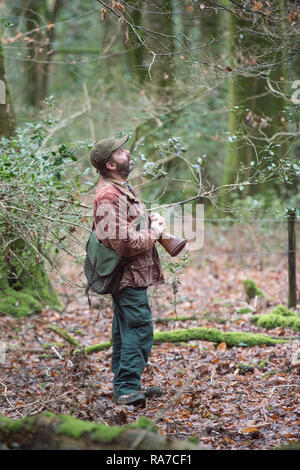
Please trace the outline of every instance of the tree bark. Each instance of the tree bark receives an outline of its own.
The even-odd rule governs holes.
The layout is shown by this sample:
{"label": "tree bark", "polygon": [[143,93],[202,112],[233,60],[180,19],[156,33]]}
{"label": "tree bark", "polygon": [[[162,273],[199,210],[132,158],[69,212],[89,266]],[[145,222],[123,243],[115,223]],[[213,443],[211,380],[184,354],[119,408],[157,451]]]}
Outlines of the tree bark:
{"label": "tree bark", "polygon": [[[6,314],[18,317],[40,312],[46,305],[56,310],[61,311],[64,307],[52,286],[49,278],[42,264],[37,264],[34,252],[28,253],[24,240],[20,238],[11,242],[6,250],[0,249],[0,311]],[[0,226],[0,234],[2,240],[9,240],[9,235],[5,233],[5,228]]]}
{"label": "tree bark", "polygon": [[4,56],[1,39],[1,33],[0,35],[0,137],[9,137],[13,134],[15,127],[15,116],[13,108],[12,98],[10,89],[7,81],[5,67]]}
{"label": "tree bark", "polygon": [[288,298],[288,308],[297,307],[297,286],[296,263],[296,229],[295,225],[296,217],[296,209],[291,209],[288,213],[288,274],[289,287]]}
{"label": "tree bark", "polygon": [[145,37],[139,26],[142,26],[142,4],[141,0],[129,0],[127,3],[128,7],[128,11],[130,16],[130,22],[133,26],[131,29],[129,26],[128,33],[129,41],[128,45],[129,49],[127,57],[128,59],[128,66],[131,72],[132,78],[137,79],[139,83],[143,83],[147,77],[147,72],[144,63],[144,57],[145,53],[143,44],[140,42],[138,37],[136,31],[140,37]]}
{"label": "tree bark", "polygon": [[146,68],[151,76],[151,83],[156,93],[162,100],[167,99],[172,95],[172,87],[174,76],[174,65],[173,56],[175,48],[175,41],[174,36],[175,34],[173,20],[173,5],[172,0],[156,0],[155,2],[145,3],[143,15],[144,20],[143,25],[148,31],[148,38],[146,42],[148,49],[145,54]]}
{"label": "tree bark", "polygon": [[[52,9],[48,8],[47,4],[38,0],[30,0],[25,13],[25,18],[27,30],[31,31],[36,28],[36,31],[30,36],[33,41],[28,42],[28,53],[29,61],[25,62],[26,68],[26,95],[28,103],[35,107],[41,107],[44,99],[48,96],[49,74],[49,68],[51,63],[52,53],[52,48],[55,37],[55,23],[58,13],[62,6],[63,0],[55,0]],[[46,35],[44,30],[40,30],[40,17],[47,19],[48,23],[48,29]]]}
{"label": "tree bark", "polygon": [[[245,18],[241,12],[239,17],[229,13],[229,28],[230,32],[229,49],[231,60],[230,66],[233,72],[233,76],[230,80],[229,91],[230,108],[233,109],[238,106],[244,106],[244,111],[240,114],[236,111],[229,113],[229,134],[232,138],[240,129],[248,138],[247,142],[243,141],[236,145],[234,140],[229,142],[227,148],[227,153],[224,164],[224,175],[222,183],[224,185],[236,182],[237,169],[244,168],[240,181],[249,179],[258,170],[262,170],[272,162],[276,164],[285,156],[286,145],[282,144],[272,150],[274,155],[271,161],[270,154],[265,150],[264,154],[269,160],[263,161],[261,151],[271,137],[278,132],[287,132],[283,110],[286,105],[285,97],[279,93],[285,93],[287,73],[286,66],[284,62],[285,54],[283,27],[277,29],[278,43],[279,47],[271,56],[270,51],[270,44],[267,36],[258,35],[252,26],[250,20]],[[268,197],[267,191],[275,189],[279,197],[283,195],[283,184],[276,180],[247,187],[240,193],[242,198],[249,194],[263,193]],[[269,88],[267,79],[259,76],[260,66],[264,66],[264,75],[269,62],[269,78],[273,88],[278,89],[278,94],[272,93]],[[281,14],[284,10],[283,2],[279,0],[277,3]],[[257,163],[257,157],[261,162],[260,166],[251,168],[252,165]],[[265,133],[267,139],[261,139]],[[273,143],[278,143],[278,139],[274,139]],[[248,76],[248,69],[253,73]],[[240,73],[235,71],[240,68]],[[228,199],[224,196],[223,201]],[[257,76],[253,76],[254,71]]]}

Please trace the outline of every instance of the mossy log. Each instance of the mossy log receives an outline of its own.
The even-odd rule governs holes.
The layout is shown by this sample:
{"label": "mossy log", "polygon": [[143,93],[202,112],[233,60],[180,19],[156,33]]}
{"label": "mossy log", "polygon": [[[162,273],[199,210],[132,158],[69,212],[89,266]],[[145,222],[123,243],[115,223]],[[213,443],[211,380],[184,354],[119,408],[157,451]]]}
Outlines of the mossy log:
{"label": "mossy log", "polygon": [[176,321],[192,321],[200,319],[200,317],[193,315],[191,316],[180,316],[174,317],[156,318],[152,320],[156,323],[168,323]]}
{"label": "mossy log", "polygon": [[12,420],[5,417],[0,417],[0,443],[1,449],[38,450],[128,450],[140,435],[142,429],[148,428],[142,441],[134,450],[203,450],[208,448],[201,447],[187,440],[183,441],[168,438],[157,433],[155,428],[147,418],[141,418],[138,422],[123,426],[108,426],[102,423],[97,423],[81,420],[68,415],[58,415],[48,412],[32,415],[16,420]]}
{"label": "mossy log", "polygon": [[14,134],[16,123],[16,119],[14,111],[11,90],[9,86],[7,81],[7,77],[5,67],[5,60],[2,45],[1,30],[0,32],[0,138],[5,137],[9,137]]}
{"label": "mossy log", "polygon": [[[154,344],[157,344],[165,342],[172,342],[177,343],[195,340],[211,341],[218,344],[224,341],[230,347],[263,345],[270,346],[283,343],[288,340],[281,338],[273,338],[264,334],[256,334],[244,332],[223,332],[219,330],[199,327],[186,329],[180,329],[172,331],[166,331],[162,332],[158,331],[154,331]],[[103,342],[105,343],[96,344],[85,348],[85,354],[91,354],[103,350],[109,349],[111,346],[111,342]]]}
{"label": "mossy log", "polygon": [[63,337],[66,341],[75,346],[79,347],[81,346],[79,342],[80,341],[78,341],[64,329],[55,325],[53,325],[49,324],[48,327],[50,329],[57,333],[59,336]]}

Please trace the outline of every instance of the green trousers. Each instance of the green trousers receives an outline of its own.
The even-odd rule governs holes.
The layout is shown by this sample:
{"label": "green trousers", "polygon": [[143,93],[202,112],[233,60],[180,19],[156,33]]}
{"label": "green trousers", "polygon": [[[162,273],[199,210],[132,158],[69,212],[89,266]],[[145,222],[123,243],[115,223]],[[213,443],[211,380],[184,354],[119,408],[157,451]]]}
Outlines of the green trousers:
{"label": "green trousers", "polygon": [[153,328],[151,310],[148,301],[147,288],[133,288],[128,286],[112,296],[114,314],[112,326],[112,359],[111,364],[114,377],[113,381],[114,389],[114,397],[117,398],[124,394],[135,392],[142,388],[140,381],[142,373],[147,363],[151,351],[153,340]]}

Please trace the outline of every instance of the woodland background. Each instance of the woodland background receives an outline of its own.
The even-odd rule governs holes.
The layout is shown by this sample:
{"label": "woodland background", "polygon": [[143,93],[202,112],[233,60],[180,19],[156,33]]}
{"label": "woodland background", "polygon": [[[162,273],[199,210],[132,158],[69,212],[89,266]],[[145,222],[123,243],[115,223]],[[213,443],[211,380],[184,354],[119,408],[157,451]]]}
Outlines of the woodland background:
{"label": "woodland background", "polygon": [[[300,418],[299,397],[299,275],[295,268],[300,264],[294,243],[291,250],[291,238],[299,238],[299,132],[300,74],[299,41],[300,10],[297,1],[241,1],[151,0],[66,2],[62,0],[0,1],[0,218],[0,392],[0,412],[8,419],[37,419],[35,427],[48,425],[42,411],[68,415],[105,426],[133,424],[145,416],[157,425],[158,434],[183,440],[193,437],[199,444],[219,449],[264,449],[298,442]],[[159,246],[166,282],[164,286],[148,288],[156,331],[168,333],[183,329],[185,337],[166,336],[156,343],[144,376],[145,384],[161,384],[167,391],[162,399],[149,402],[145,411],[113,406],[109,344],[100,351],[74,353],[74,349],[109,342],[112,314],[110,296],[93,296],[94,315],[90,314],[84,292],[83,262],[92,219],[92,197],[99,177],[89,162],[90,149],[100,137],[130,135],[128,143],[136,166],[129,179],[146,205],[169,210],[175,225],[185,203],[204,204],[204,245],[201,250],[188,251],[174,260]],[[0,422],[0,434],[5,447],[11,447],[6,421]],[[31,447],[21,429],[12,436],[21,448]],[[265,337],[229,337],[231,332],[269,335]],[[190,337],[199,326],[203,336]],[[52,447],[66,445],[63,438]],[[46,444],[37,440],[38,449]]]}

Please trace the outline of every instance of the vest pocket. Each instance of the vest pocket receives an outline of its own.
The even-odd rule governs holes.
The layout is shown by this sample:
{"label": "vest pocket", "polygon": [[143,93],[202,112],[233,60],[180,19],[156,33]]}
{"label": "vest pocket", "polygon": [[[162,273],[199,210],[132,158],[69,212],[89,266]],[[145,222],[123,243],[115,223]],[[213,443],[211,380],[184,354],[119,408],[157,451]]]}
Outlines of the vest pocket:
{"label": "vest pocket", "polygon": [[133,263],[129,265],[129,269],[131,273],[134,282],[137,287],[142,287],[147,286],[152,283],[153,272],[155,269],[154,261],[152,260],[151,260],[147,262],[143,262],[143,265],[136,265]]}

